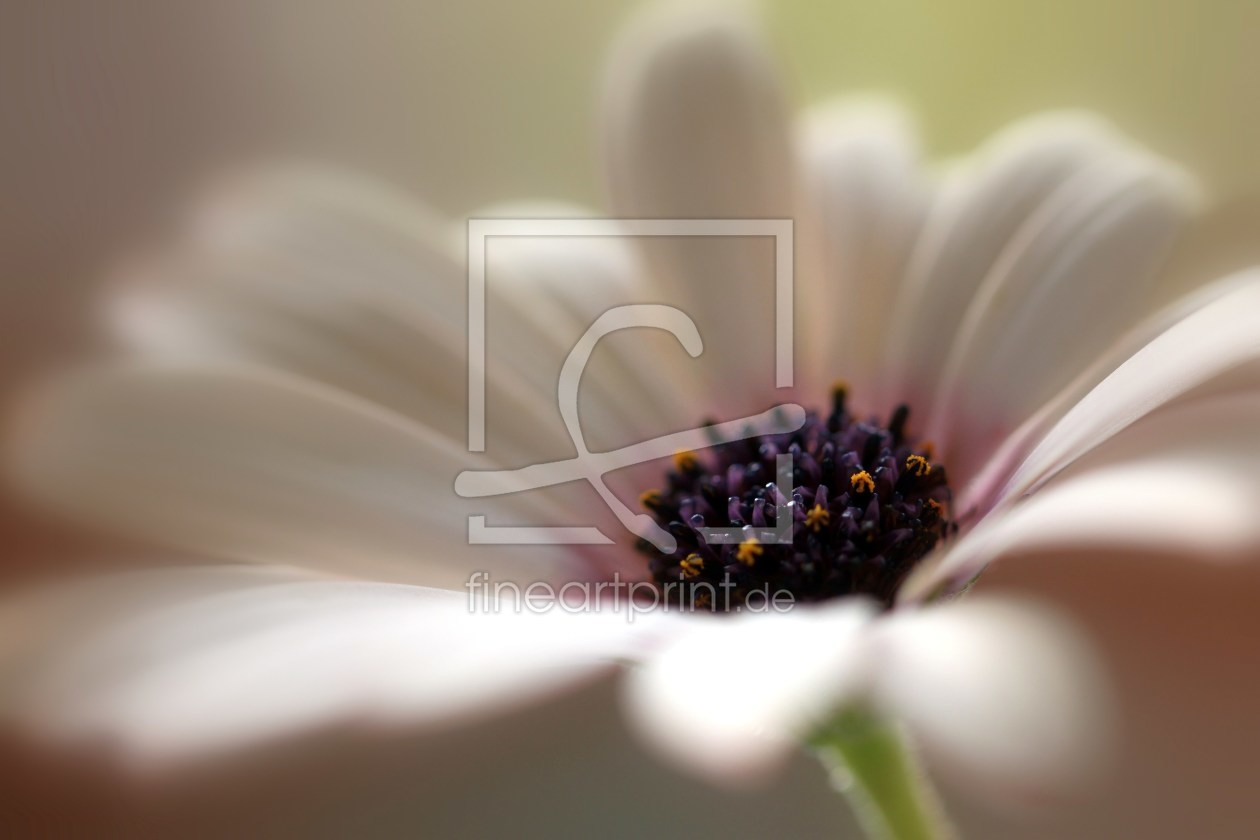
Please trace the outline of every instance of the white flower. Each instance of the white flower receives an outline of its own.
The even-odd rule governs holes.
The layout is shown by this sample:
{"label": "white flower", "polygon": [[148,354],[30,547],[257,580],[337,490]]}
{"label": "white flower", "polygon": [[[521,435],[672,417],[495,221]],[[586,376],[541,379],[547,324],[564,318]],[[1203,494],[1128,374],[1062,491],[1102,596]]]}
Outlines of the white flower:
{"label": "white flower", "polygon": [[[1256,517],[1260,274],[1231,277],[1156,312],[1147,290],[1193,202],[1183,176],[1090,118],[1060,114],[1018,124],[935,177],[923,168],[905,116],[887,103],[848,103],[811,110],[793,127],[779,85],[750,28],[701,12],[682,18],[648,18],[627,35],[613,65],[604,133],[613,214],[623,217],[792,218],[798,220],[798,402],[818,407],[836,376],[847,379],[858,414],[887,417],[900,402],[950,473],[958,531],[912,571],[888,612],[859,597],[728,619],[672,613],[490,614],[469,610],[468,575],[486,569],[497,579],[570,581],[646,575],[646,561],[586,485],[484,500],[463,500],[450,490],[459,471],[565,456],[567,443],[550,397],[566,344],[609,305],[661,297],[680,303],[706,337],[705,368],[682,366],[677,346],[614,342],[583,379],[584,410],[597,448],[781,402],[766,371],[765,265],[754,250],[718,243],[528,240],[500,242],[492,273],[510,284],[491,331],[490,400],[487,458],[465,453],[464,276],[446,229],[423,211],[386,190],[314,170],[245,178],[204,204],[185,238],[118,288],[111,312],[142,359],[60,382],[27,408],[13,452],[27,490],[72,514],[217,558],[289,564],[356,582],[285,571],[232,570],[126,578],[11,609],[67,622],[8,658],[29,676],[9,683],[8,711],[61,737],[107,734],[147,762],[229,748],[355,716],[393,723],[434,722],[532,699],[630,659],[627,710],[648,741],[685,766],[736,782],[761,775],[846,708],[870,709],[907,726],[933,757],[986,790],[1008,796],[1080,782],[1104,733],[1096,678],[1077,638],[1056,619],[1028,606],[970,596],[923,607],[931,595],[960,592],[991,560],[1032,547],[1068,551],[1109,544],[1211,557],[1236,556],[1260,546]],[[470,512],[502,522],[598,524],[620,544],[597,548],[468,546]],[[655,466],[617,486],[627,496],[661,481]],[[92,602],[108,617],[129,610],[125,623],[83,614]]]}

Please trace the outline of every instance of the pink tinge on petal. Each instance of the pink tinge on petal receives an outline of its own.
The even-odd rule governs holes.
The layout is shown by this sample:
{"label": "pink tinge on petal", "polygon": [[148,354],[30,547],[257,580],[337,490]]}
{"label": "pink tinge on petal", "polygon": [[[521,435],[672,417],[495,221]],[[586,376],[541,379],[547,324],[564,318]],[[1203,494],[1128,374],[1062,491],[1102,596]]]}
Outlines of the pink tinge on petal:
{"label": "pink tinge on petal", "polygon": [[[981,516],[1001,500],[1001,491],[1015,472],[1053,426],[1090,392],[1128,360],[1183,321],[1215,301],[1245,289],[1256,281],[1249,272],[1211,284],[1177,301],[1130,331],[1027,420],[1005,438],[974,477],[961,488],[956,506],[958,514],[970,518]],[[1208,375],[1215,376],[1221,371],[1213,369]]]}
{"label": "pink tinge on petal", "polygon": [[1215,377],[1260,357],[1260,331],[1256,325],[1256,312],[1260,310],[1260,274],[1249,272],[1239,287],[1202,307],[1151,341],[1094,388],[1049,431],[1008,482],[1002,494],[1011,497],[1030,492],[1073,461],[1151,411],[1170,402]]}
{"label": "pink tinge on petal", "polygon": [[992,448],[992,442],[1013,429],[1072,380],[1142,316],[1147,287],[1195,203],[1187,177],[1159,160],[1120,146],[1099,150],[1094,160],[1052,192],[1010,240],[986,276],[961,323],[939,383],[927,436],[948,452],[954,478],[965,483]]}
{"label": "pink tinge on petal", "polygon": [[996,511],[912,574],[898,595],[902,603],[912,603],[962,586],[1002,556],[1095,548],[1127,549],[1135,559],[1152,554],[1174,554],[1201,560],[1236,561],[1260,549],[1260,520],[1253,514],[1260,502],[1255,476],[1260,470],[1260,452],[1254,445],[1255,428],[1260,428],[1260,400],[1254,390],[1188,401],[1156,411],[1093,450],[1027,499]]}

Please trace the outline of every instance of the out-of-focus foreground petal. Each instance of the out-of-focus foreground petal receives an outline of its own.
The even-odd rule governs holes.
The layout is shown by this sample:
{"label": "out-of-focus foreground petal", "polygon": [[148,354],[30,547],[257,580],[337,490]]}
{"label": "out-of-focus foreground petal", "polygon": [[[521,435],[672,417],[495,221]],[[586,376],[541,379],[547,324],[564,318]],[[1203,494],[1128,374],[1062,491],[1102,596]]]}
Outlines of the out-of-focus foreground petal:
{"label": "out-of-focus foreground petal", "polygon": [[1020,602],[975,598],[938,607],[879,614],[871,603],[854,601],[812,609],[800,607],[788,615],[751,615],[734,619],[730,626],[693,630],[631,675],[627,704],[635,726],[659,752],[678,766],[732,783],[760,781],[806,739],[848,705],[868,709],[906,723],[936,762],[974,782],[977,795],[1038,797],[1077,791],[1106,748],[1107,697],[1090,654],[1072,629],[1042,609]]}
{"label": "out-of-focus foreground petal", "polygon": [[1083,637],[1063,618],[1029,602],[973,596],[938,608],[905,611],[872,626],[875,668],[874,702],[917,735],[929,758],[939,762],[944,775],[995,803],[1082,794],[1101,776],[1110,752],[1111,702],[1105,682]]}
{"label": "out-of-focus foreground petal", "polygon": [[1066,551],[1032,546],[987,570],[967,598],[998,593],[1043,599],[1079,622],[1103,662],[1117,701],[1117,762],[1084,801],[1037,816],[983,814],[959,800],[949,807],[969,837],[1041,839],[1138,837],[1168,840],[1202,837],[1242,840],[1252,835],[1260,810],[1255,794],[1255,756],[1260,748],[1260,731],[1255,726],[1255,710],[1260,703],[1260,671],[1255,666],[1260,617],[1254,606],[1260,596],[1260,564],[1187,564],[1187,557],[1118,548]]}
{"label": "out-of-focus foreground petal", "polygon": [[[307,579],[267,581],[248,587],[202,586],[173,599],[168,586],[150,587],[162,597],[140,598],[125,591],[103,608],[98,598],[96,614],[111,613],[110,620],[84,626],[69,600],[48,594],[38,602],[55,633],[30,633],[32,608],[15,597],[3,607],[4,618],[24,622],[29,640],[45,642],[34,657],[17,648],[4,658],[3,710],[9,721],[52,743],[72,746],[104,742],[139,769],[165,766],[170,761],[207,756],[337,724],[418,725],[480,715],[535,700],[595,674],[619,660],[636,656],[668,617],[618,612],[531,612],[509,599],[495,604],[467,593],[400,585]],[[149,577],[181,581],[183,572],[157,572]]]}
{"label": "out-of-focus foreground petal", "polygon": [[666,758],[684,768],[732,783],[763,780],[844,701],[861,696],[870,680],[863,631],[876,614],[875,604],[864,600],[849,600],[826,607],[795,609],[786,614],[747,614],[698,624],[629,677],[627,708],[633,725]]}

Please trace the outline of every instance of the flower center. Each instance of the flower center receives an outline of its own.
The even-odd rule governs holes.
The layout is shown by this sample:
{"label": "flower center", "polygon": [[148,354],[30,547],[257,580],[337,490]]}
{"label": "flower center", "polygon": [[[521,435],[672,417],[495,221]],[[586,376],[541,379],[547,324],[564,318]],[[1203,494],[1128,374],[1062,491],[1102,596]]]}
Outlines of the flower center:
{"label": "flower center", "polygon": [[[676,550],[666,554],[644,540],[638,548],[648,556],[651,575],[669,601],[718,611],[771,602],[814,602],[851,594],[866,594],[890,605],[906,574],[954,527],[946,517],[950,494],[944,468],[932,462],[933,445],[907,437],[908,406],[899,406],[885,423],[856,421],[846,408],[847,389],[841,384],[833,387],[831,411],[825,418],[811,411],[801,429],[716,445],[703,453],[679,452],[665,478],[665,490],[651,490],[640,496],[641,505],[678,540]],[[791,455],[791,488],[780,487],[777,480],[783,454]],[[709,529],[731,529],[734,539],[705,539]],[[791,516],[790,529],[775,529],[780,510]]]}

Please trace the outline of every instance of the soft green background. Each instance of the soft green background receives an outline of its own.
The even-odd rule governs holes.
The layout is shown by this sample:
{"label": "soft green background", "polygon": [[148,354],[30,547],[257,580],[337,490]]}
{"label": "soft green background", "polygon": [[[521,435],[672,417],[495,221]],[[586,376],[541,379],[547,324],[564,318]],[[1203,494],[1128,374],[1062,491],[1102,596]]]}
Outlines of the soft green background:
{"label": "soft green background", "polygon": [[[636,3],[625,0],[430,0],[426,2],[279,0],[192,5],[132,0],[5,4],[0,9],[0,101],[6,121],[0,144],[0,244],[60,233],[59,251],[79,228],[98,227],[96,239],[115,242],[124,222],[181,189],[197,174],[240,160],[300,152],[373,171],[404,184],[453,215],[505,197],[548,196],[598,201],[595,147],[598,80],[606,44]],[[1199,171],[1218,195],[1233,195],[1260,187],[1260,100],[1253,89],[1260,67],[1255,41],[1260,28],[1260,4],[1252,0],[1062,0],[1058,2],[863,0],[785,0],[763,6],[777,51],[799,102],[844,92],[878,90],[901,96],[915,108],[932,152],[959,153],[1011,119],[1043,108],[1092,107],[1105,111],[1136,136]]]}
{"label": "soft green background", "polygon": [[[1260,4],[1250,0],[1203,2],[1148,0],[1013,2],[1006,0],[817,2],[788,0],[763,5],[776,48],[799,101],[808,102],[841,92],[875,90],[902,96],[916,111],[932,151],[961,152],[1009,120],[1042,108],[1087,107],[1102,110],[1139,138],[1194,167],[1220,196],[1260,187],[1260,101],[1254,86],[1260,70],[1255,41],[1260,31]],[[513,186],[516,193],[550,192],[592,199],[594,71],[600,65],[602,47],[633,2],[579,3],[549,0],[506,8],[474,3],[444,17],[463,37],[455,71],[437,76],[460,93],[433,103],[439,113],[460,113],[472,120],[443,121],[444,140],[429,138],[446,150],[486,150],[479,156],[460,154],[459,183],[433,183],[431,191],[450,207],[466,206],[472,182],[490,198]],[[416,51],[430,49],[422,32],[398,30],[399,54],[413,37]]]}
{"label": "soft green background", "polygon": [[1214,186],[1226,192],[1254,188],[1260,181],[1260,102],[1254,89],[1260,66],[1255,41],[1260,29],[1260,5],[1252,0],[1197,2],[1142,0],[1011,2],[1007,0],[964,0],[960,2],[916,2],[888,0],[874,3],[848,2],[831,4],[787,2],[776,5],[772,15],[806,94],[815,98],[835,89],[870,86],[904,94],[919,112],[935,148],[963,149],[1003,122],[1037,108],[1091,106],[1110,114],[1140,137],[1195,165]]}

